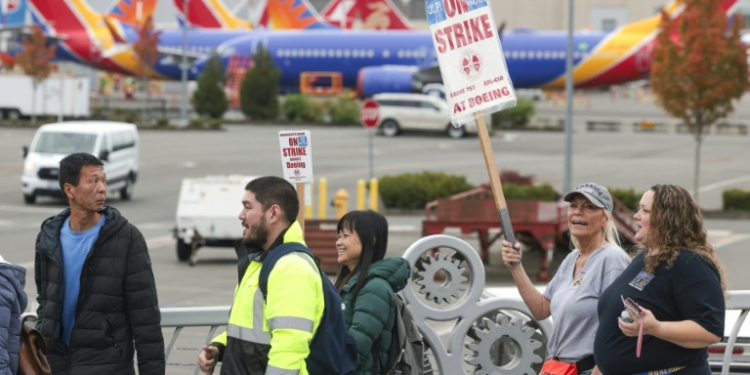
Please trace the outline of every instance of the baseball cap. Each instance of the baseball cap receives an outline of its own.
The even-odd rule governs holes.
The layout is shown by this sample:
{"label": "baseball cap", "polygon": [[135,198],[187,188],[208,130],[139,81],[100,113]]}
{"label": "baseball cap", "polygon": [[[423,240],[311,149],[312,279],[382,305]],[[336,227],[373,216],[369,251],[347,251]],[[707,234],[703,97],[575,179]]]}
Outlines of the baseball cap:
{"label": "baseball cap", "polygon": [[592,203],[598,207],[603,208],[609,212],[611,212],[613,208],[613,203],[611,195],[605,187],[594,183],[587,183],[577,186],[574,191],[570,192],[564,196],[563,200],[569,203],[576,194],[580,194],[587,198]]}

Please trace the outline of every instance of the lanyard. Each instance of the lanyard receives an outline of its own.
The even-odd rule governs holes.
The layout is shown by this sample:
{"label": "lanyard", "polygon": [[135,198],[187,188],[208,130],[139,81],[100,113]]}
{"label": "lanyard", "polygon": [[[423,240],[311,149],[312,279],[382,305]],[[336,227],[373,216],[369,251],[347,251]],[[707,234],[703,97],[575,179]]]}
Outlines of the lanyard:
{"label": "lanyard", "polygon": [[642,346],[643,336],[643,331],[644,323],[642,318],[641,316],[640,323],[639,332],[637,340],[637,344],[636,355],[637,358],[640,358]]}

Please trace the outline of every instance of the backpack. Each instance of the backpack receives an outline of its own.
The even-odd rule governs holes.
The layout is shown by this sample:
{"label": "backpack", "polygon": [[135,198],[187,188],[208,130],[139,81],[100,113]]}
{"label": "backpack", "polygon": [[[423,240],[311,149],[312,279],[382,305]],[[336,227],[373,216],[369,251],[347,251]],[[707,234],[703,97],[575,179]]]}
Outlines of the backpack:
{"label": "backpack", "polygon": [[[356,342],[348,333],[345,326],[341,308],[342,302],[340,295],[329,279],[321,272],[318,264],[318,268],[323,284],[323,292],[325,304],[324,311],[317,329],[310,343],[310,353],[306,361],[307,369],[310,374],[345,375],[354,373],[357,365]],[[277,261],[282,257],[293,252],[306,253],[319,264],[318,258],[313,255],[308,248],[299,243],[286,243],[272,250],[266,257],[261,268],[259,279],[259,285],[265,301],[267,294],[267,286],[270,273]]]}
{"label": "backpack", "polygon": [[[422,375],[430,364],[426,356],[421,335],[408,308],[399,294],[394,294],[394,298],[396,310],[394,326],[392,332],[392,338],[386,367],[379,373],[383,375]],[[378,374],[377,369],[379,367],[377,343],[373,348],[374,359],[373,374]]]}

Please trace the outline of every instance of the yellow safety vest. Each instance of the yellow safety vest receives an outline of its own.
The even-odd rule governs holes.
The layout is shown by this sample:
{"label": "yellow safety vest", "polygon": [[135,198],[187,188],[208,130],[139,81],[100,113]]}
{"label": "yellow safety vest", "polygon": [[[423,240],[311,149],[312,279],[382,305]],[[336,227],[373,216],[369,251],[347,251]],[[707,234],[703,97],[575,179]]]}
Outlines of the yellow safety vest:
{"label": "yellow safety vest", "polygon": [[[266,302],[259,287],[259,279],[262,263],[257,261],[250,262],[239,285],[237,286],[226,332],[214,338],[213,342],[227,345],[227,337],[261,345],[270,345],[266,375],[283,375],[290,374],[308,375],[305,361],[309,354],[309,344],[319,324],[324,311],[324,299],[321,278],[314,260],[304,253],[291,253],[279,259],[269,276]],[[304,244],[303,234],[300,225],[295,221],[287,230],[283,239],[284,243],[296,242]]]}

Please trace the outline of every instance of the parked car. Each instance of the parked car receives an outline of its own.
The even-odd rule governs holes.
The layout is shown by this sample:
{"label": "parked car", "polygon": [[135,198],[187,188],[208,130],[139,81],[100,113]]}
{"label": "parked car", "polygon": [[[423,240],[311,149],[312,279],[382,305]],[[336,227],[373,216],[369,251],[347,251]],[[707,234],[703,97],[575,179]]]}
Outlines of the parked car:
{"label": "parked car", "polygon": [[430,131],[437,131],[446,133],[450,138],[461,138],[468,134],[477,132],[475,123],[471,122],[458,128],[451,125],[450,118],[450,109],[445,101],[439,97],[431,95],[400,93],[385,93],[373,95],[373,99],[380,105],[380,119],[379,130],[384,136],[392,137],[398,135],[405,130]]}
{"label": "parked car", "polygon": [[22,176],[22,190],[25,203],[30,204],[35,203],[37,196],[63,196],[58,182],[59,172],[59,162],[67,155],[79,152],[85,152],[96,156],[104,162],[104,170],[107,175],[108,192],[119,191],[121,199],[127,200],[131,199],[138,173],[138,134],[136,126],[128,123],[93,121],[74,121],[49,124],[39,127],[29,147],[23,146],[24,168]]}

